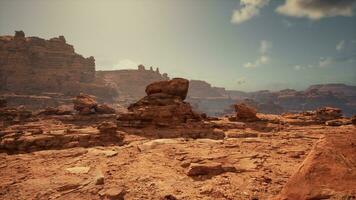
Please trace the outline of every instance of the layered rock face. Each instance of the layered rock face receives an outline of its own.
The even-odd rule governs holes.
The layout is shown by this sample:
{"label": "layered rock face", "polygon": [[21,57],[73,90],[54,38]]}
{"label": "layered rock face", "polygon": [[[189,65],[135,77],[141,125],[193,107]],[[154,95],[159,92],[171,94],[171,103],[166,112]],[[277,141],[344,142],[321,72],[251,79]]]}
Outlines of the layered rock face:
{"label": "layered rock face", "polygon": [[195,121],[200,121],[200,116],[192,111],[190,104],[183,101],[185,99],[188,89],[189,85],[189,81],[184,79],[176,78],[169,81],[162,81],[153,83],[147,86],[146,91],[148,95],[135,103],[130,105],[128,109],[130,112],[126,114],[122,114],[118,119],[120,125],[124,126],[141,127],[151,125],[166,126],[170,126],[177,124]]}
{"label": "layered rock face", "polygon": [[16,31],[15,36],[0,36],[0,92],[12,92],[20,94],[40,94],[46,92],[59,92],[65,95],[76,95],[82,92],[87,92],[105,98],[109,98],[114,95],[113,90],[104,86],[94,84],[95,74],[95,61],[93,57],[85,58],[75,52],[73,46],[66,43],[65,37],[61,36],[47,40],[36,37],[25,37],[24,31]]}

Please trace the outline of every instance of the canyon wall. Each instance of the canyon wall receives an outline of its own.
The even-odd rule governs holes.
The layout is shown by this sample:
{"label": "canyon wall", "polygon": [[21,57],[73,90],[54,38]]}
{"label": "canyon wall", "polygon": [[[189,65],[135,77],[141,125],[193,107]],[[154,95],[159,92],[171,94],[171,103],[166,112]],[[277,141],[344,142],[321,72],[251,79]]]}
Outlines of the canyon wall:
{"label": "canyon wall", "polygon": [[76,53],[72,45],[66,43],[65,37],[61,36],[47,40],[36,37],[25,37],[24,31],[16,31],[15,36],[0,36],[0,93],[12,93],[24,95],[41,95],[53,93],[59,93],[65,96],[74,96],[82,92],[95,95],[102,99],[109,100],[116,96],[116,91],[106,86],[95,84],[95,61],[93,57],[86,58]]}

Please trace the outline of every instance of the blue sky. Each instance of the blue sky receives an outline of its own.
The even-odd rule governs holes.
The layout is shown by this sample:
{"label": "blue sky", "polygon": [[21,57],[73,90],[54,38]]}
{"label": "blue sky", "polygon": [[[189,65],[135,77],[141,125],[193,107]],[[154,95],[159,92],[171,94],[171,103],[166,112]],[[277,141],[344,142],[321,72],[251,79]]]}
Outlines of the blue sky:
{"label": "blue sky", "polygon": [[172,77],[206,80],[214,85],[231,89],[250,91],[265,89],[276,90],[286,88],[303,89],[312,84],[327,83],[343,83],[356,85],[356,29],[355,0],[194,0],[105,0],[101,1],[87,0],[63,0],[59,1],[45,0],[0,0],[0,35],[13,35],[15,30],[23,30],[27,36],[36,36],[48,38],[64,35],[68,43],[73,44],[77,52],[87,57],[95,56],[97,70],[106,70],[132,68],[141,63],[147,66],[159,67],[161,72],[166,72]]}

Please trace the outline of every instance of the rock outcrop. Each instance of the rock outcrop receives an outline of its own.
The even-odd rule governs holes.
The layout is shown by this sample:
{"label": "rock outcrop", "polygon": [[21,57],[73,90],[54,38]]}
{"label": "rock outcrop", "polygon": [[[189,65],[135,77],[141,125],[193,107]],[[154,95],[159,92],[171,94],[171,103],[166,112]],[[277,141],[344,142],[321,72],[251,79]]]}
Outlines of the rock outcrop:
{"label": "rock outcrop", "polygon": [[257,111],[253,108],[243,103],[239,104],[235,104],[234,106],[236,113],[235,120],[239,121],[243,121],[248,122],[258,121],[259,119],[256,114],[257,114]]}
{"label": "rock outcrop", "polygon": [[351,119],[352,124],[356,125],[356,115],[354,115]]}
{"label": "rock outcrop", "polygon": [[111,108],[109,105],[105,104],[98,104],[94,97],[86,94],[80,94],[73,100],[74,108],[78,113],[82,115],[95,114],[113,114],[115,113],[115,109]]}
{"label": "rock outcrop", "polygon": [[334,120],[342,117],[342,113],[341,109],[337,108],[329,107],[324,107],[316,110],[316,118],[322,121]]}
{"label": "rock outcrop", "polygon": [[0,92],[4,93],[9,92],[20,94],[24,94],[39,95],[45,92],[58,92],[69,96],[73,96],[81,92],[92,94],[102,98],[109,99],[116,95],[115,91],[111,88],[94,83],[95,77],[95,61],[93,57],[85,58],[75,52],[73,46],[66,43],[65,37],[61,36],[47,40],[36,37],[25,37],[24,31],[16,31],[15,36],[0,36]]}
{"label": "rock outcrop", "polygon": [[177,124],[195,121],[200,121],[201,119],[200,115],[192,111],[190,104],[183,101],[187,93],[188,89],[189,82],[184,79],[172,79],[171,81],[163,82],[159,82],[153,83],[147,86],[146,90],[148,95],[135,103],[130,105],[128,109],[130,112],[119,116],[118,121],[121,126],[126,126],[141,127],[149,125],[167,126],[171,126]]}

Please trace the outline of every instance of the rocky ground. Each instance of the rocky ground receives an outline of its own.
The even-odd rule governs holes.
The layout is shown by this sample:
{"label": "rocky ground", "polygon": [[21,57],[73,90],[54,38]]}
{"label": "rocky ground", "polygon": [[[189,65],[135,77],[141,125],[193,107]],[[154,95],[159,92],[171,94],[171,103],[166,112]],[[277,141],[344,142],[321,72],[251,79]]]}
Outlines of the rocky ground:
{"label": "rocky ground", "polygon": [[343,118],[340,109],[326,107],[315,111],[295,114],[275,115],[263,115],[246,105],[235,105],[236,115],[222,118],[212,118],[193,112],[189,104],[184,102],[189,84],[183,79],[173,79],[148,86],[146,97],[131,105],[126,113],[119,113],[106,104],[98,104],[92,96],[81,94],[74,101],[74,110],[62,108],[50,108],[34,113],[21,108],[8,108],[4,100],[0,105],[0,199],[151,199],[240,199],[244,200],[279,199],[291,200],[314,199],[356,199],[356,132],[355,119]]}
{"label": "rocky ground", "polygon": [[[121,199],[114,196],[123,196],[127,199],[267,199],[278,194],[290,177],[298,168],[310,151],[315,142],[329,134],[337,134],[356,133],[356,128],[352,125],[334,127],[315,125],[309,126],[284,126],[278,131],[257,131],[246,129],[228,129],[229,137],[220,140],[176,138],[170,139],[149,139],[125,132],[124,145],[97,146],[88,148],[78,147],[59,150],[47,150],[9,155],[5,153],[1,153],[0,174],[0,199]],[[354,172],[355,168],[354,162],[350,169]]]}

